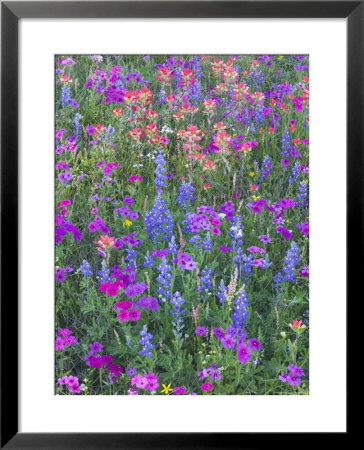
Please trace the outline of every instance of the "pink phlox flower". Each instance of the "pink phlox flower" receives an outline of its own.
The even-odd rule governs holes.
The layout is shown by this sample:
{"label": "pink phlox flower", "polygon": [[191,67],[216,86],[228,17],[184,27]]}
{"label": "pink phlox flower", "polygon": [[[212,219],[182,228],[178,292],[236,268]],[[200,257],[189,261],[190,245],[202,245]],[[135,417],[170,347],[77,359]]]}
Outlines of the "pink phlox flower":
{"label": "pink phlox flower", "polygon": [[213,386],[211,383],[207,382],[201,385],[201,389],[204,391],[210,392],[212,390]]}
{"label": "pink phlox flower", "polygon": [[177,387],[173,389],[173,393],[177,395],[182,395],[186,393],[186,388],[184,387]]}

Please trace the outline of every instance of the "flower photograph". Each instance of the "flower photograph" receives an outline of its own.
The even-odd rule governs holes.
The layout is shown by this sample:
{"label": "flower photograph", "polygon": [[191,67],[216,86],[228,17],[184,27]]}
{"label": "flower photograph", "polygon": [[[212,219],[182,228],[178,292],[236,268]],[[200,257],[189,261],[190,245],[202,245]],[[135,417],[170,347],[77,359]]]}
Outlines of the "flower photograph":
{"label": "flower photograph", "polygon": [[55,336],[54,394],[63,395],[309,395],[309,56],[296,54],[252,55],[112,55],[59,55],[54,60],[55,110]]}

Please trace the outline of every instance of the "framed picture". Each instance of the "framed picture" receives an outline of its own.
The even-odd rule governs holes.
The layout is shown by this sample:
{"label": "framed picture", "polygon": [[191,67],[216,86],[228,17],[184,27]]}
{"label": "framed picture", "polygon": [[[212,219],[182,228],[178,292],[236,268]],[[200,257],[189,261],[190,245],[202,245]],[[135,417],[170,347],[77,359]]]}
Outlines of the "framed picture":
{"label": "framed picture", "polygon": [[303,441],[311,433],[336,433],[347,437],[347,299],[357,286],[362,265],[355,257],[362,248],[363,158],[363,27],[364,7],[361,1],[258,1],[1,2],[1,448],[237,448],[253,446],[282,433],[301,433]]}

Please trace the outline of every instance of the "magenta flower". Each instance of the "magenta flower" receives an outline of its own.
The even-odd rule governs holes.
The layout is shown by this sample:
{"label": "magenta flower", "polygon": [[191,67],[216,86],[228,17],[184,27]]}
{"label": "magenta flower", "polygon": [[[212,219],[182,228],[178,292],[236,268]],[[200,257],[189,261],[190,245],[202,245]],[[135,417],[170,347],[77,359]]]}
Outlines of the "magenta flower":
{"label": "magenta flower", "polygon": [[67,199],[64,200],[57,204],[57,208],[64,207],[62,206],[67,206],[71,205],[71,200]]}
{"label": "magenta flower", "polygon": [[56,351],[60,350],[64,350],[65,346],[64,339],[60,337],[57,337],[55,341],[55,349]]}
{"label": "magenta flower", "polygon": [[270,240],[269,236],[265,235],[262,235],[257,238],[260,239],[262,243],[267,244],[265,243],[269,243],[271,242],[271,238]]}
{"label": "magenta flower", "polygon": [[288,373],[287,380],[288,382],[291,386],[298,385],[301,383],[301,379],[297,377],[297,376],[290,373],[289,375]]}
{"label": "magenta flower", "polygon": [[247,248],[248,251],[252,253],[266,253],[266,250],[263,249],[259,247],[255,246],[250,246],[252,247]]}
{"label": "magenta flower", "polygon": [[136,375],[132,378],[130,382],[131,384],[131,386],[133,386],[137,384],[142,377],[142,375],[138,374]]}
{"label": "magenta flower", "polygon": [[69,376],[67,381],[68,385],[77,384],[78,384],[78,377],[75,377],[71,375]]}
{"label": "magenta flower", "polygon": [[95,222],[91,222],[88,226],[88,228],[91,233],[95,232],[99,230],[99,224]]}
{"label": "magenta flower", "polygon": [[127,203],[125,204],[130,205],[134,203],[135,202],[133,198],[129,196],[126,196],[125,198],[124,196],[123,203]]}
{"label": "magenta flower", "polygon": [[251,358],[251,351],[249,347],[244,343],[242,343],[238,348],[237,353],[238,359],[240,363],[244,364],[248,362]]}
{"label": "magenta flower", "polygon": [[236,341],[233,335],[229,334],[226,334],[221,340],[222,345],[223,343],[224,348],[229,348],[233,349],[235,346]]}
{"label": "magenta flower", "polygon": [[177,387],[173,389],[173,393],[177,395],[182,395],[186,393],[186,388],[184,387]]}
{"label": "magenta flower", "polygon": [[286,228],[282,226],[280,226],[275,230],[279,233],[281,233],[283,238],[287,239],[291,239],[293,235],[293,233],[289,230]]}
{"label": "magenta flower", "polygon": [[82,389],[82,387],[78,384],[74,384],[70,385],[69,383],[68,388],[69,386],[69,391],[72,393],[77,393],[77,394],[81,393]]}
{"label": "magenta flower", "polygon": [[64,272],[64,269],[60,268],[57,268],[56,273],[56,277],[55,275],[56,281],[57,281],[61,283],[66,280],[66,276]]}
{"label": "magenta flower", "polygon": [[148,385],[144,388],[148,390],[151,392],[155,391],[159,386],[158,379],[158,377],[155,378],[157,379],[154,379],[148,380]]}
{"label": "magenta flower", "polygon": [[197,373],[199,380],[203,380],[204,378],[208,377],[210,373],[209,369],[203,368],[202,370]]}
{"label": "magenta flower", "polygon": [[90,135],[94,135],[96,130],[96,128],[92,125],[88,125],[86,129],[87,133]]}
{"label": "magenta flower", "polygon": [[207,334],[207,330],[205,326],[198,326],[196,329],[195,333],[200,336],[202,336],[206,334]]}
{"label": "magenta flower", "polygon": [[279,376],[280,380],[283,382],[287,382],[287,378],[289,374],[288,372],[286,373],[285,373]]}
{"label": "magenta flower", "polygon": [[260,350],[261,346],[261,343],[255,338],[251,338],[253,339],[249,339],[247,342],[251,350],[256,350],[256,351]]}
{"label": "magenta flower", "polygon": [[141,311],[134,309],[133,309],[129,311],[129,320],[133,321],[137,321],[139,320],[141,315]]}
{"label": "magenta flower", "polygon": [[117,316],[120,321],[123,322],[128,321],[129,319],[129,311],[125,310],[121,310],[118,314]]}
{"label": "magenta flower", "polygon": [[137,283],[129,285],[125,290],[124,293],[127,297],[134,297],[138,295],[143,293],[148,287],[146,284],[141,282],[142,283]]}
{"label": "magenta flower", "polygon": [[60,385],[64,385],[68,384],[68,376],[63,376],[62,378],[58,378],[58,384]]}
{"label": "magenta flower", "polygon": [[68,57],[64,57],[66,58],[63,58],[57,61],[58,64],[63,65],[71,65],[75,64],[75,61]]}
{"label": "magenta flower", "polygon": [[302,368],[299,367],[292,364],[287,367],[290,372],[294,375],[299,376],[297,377],[304,376],[305,374]]}
{"label": "magenta flower", "polygon": [[72,331],[69,329],[65,328],[63,329],[59,329],[58,334],[60,336],[68,336],[72,334]]}
{"label": "magenta flower", "polygon": [[221,340],[225,335],[224,331],[221,328],[215,327],[213,331],[215,336],[216,336],[217,339]]}
{"label": "magenta flower", "polygon": [[252,263],[253,266],[258,267],[264,267],[265,265],[265,260],[261,258],[254,260]]}
{"label": "magenta flower", "polygon": [[136,382],[136,384],[137,388],[144,389],[148,385],[148,381],[145,377],[141,376],[140,377]]}
{"label": "magenta flower", "polygon": [[286,239],[291,239],[293,235],[293,233],[289,230],[284,230],[282,233],[282,237]]}
{"label": "magenta flower", "polygon": [[139,181],[143,181],[143,178],[141,176],[137,175],[131,175],[133,176],[129,177],[128,181],[130,182]]}
{"label": "magenta flower", "polygon": [[211,383],[207,382],[201,385],[201,389],[204,391],[210,392],[212,390],[213,386]]}
{"label": "magenta flower", "polygon": [[129,218],[134,221],[138,219],[139,215],[140,214],[136,211],[132,211],[131,213],[130,211]]}
{"label": "magenta flower", "polygon": [[158,309],[158,307],[159,307],[157,298],[153,297],[141,297],[137,303],[135,304],[139,307],[140,307],[144,309],[148,308],[152,311],[154,311]]}
{"label": "magenta flower", "polygon": [[90,348],[92,352],[101,352],[103,348],[103,345],[100,343],[96,341],[95,341],[91,344],[89,344],[89,348]]}
{"label": "magenta flower", "polygon": [[187,261],[181,261],[178,266],[186,270],[192,271],[196,269],[197,265],[195,261],[191,260]]}
{"label": "magenta flower", "polygon": [[118,310],[119,309],[123,310],[127,310],[131,308],[133,305],[133,303],[129,301],[122,301],[115,304],[114,309]]}
{"label": "magenta flower", "polygon": [[296,226],[300,231],[303,235],[308,235],[309,233],[309,222],[304,222],[300,224],[296,224]]}
{"label": "magenta flower", "polygon": [[78,341],[76,339],[74,336],[65,336],[64,339],[64,344],[68,346],[70,346]]}

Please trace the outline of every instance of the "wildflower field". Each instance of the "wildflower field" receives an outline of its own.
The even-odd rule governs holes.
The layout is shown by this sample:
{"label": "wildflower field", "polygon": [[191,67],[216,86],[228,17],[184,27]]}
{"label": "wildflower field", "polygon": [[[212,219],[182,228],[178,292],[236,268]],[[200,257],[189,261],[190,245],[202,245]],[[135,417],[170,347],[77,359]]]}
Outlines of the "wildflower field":
{"label": "wildflower field", "polygon": [[309,76],[308,55],[57,55],[55,64],[55,394],[67,395],[293,395],[309,393]]}

